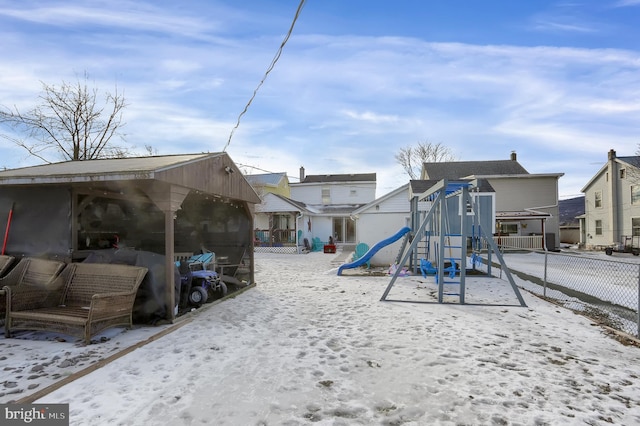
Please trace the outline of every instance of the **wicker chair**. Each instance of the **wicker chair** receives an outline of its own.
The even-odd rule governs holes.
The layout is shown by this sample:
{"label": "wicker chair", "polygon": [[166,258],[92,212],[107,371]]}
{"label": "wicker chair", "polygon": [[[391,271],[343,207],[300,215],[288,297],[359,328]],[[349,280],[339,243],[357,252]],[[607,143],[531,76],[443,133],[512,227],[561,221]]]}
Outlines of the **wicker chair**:
{"label": "wicker chair", "polygon": [[2,276],[5,272],[11,265],[15,259],[13,256],[4,255],[0,255],[0,277],[3,277]]}
{"label": "wicker chair", "polygon": [[[21,259],[14,268],[9,271],[6,275],[0,278],[0,288],[7,287],[14,288],[19,286],[26,285],[45,290],[49,288],[55,279],[64,268],[65,263],[60,261],[32,258],[27,257]],[[5,295],[0,292],[0,319],[3,319],[6,311],[6,304]]]}
{"label": "wicker chair", "polygon": [[24,285],[16,288],[4,287],[7,293],[5,335],[8,339],[14,330],[35,330],[50,331],[82,337],[85,343],[89,345],[91,336],[105,329],[120,325],[129,327],[133,326],[132,313],[137,290],[147,272],[147,268],[127,265],[90,263],[71,263],[66,266],[47,291],[31,286]]}

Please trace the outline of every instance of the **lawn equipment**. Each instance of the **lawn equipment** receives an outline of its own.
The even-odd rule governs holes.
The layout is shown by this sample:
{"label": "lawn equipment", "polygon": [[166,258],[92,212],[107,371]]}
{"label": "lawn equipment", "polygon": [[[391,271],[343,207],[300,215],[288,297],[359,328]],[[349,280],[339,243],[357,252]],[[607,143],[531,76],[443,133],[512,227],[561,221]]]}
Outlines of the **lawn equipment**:
{"label": "lawn equipment", "polygon": [[227,294],[227,287],[225,283],[220,280],[218,273],[211,269],[215,267],[214,260],[216,256],[212,253],[205,253],[203,254],[191,256],[189,259],[176,262],[180,273],[181,281],[181,307],[185,307],[189,306],[198,307],[202,306],[205,302],[214,300]]}

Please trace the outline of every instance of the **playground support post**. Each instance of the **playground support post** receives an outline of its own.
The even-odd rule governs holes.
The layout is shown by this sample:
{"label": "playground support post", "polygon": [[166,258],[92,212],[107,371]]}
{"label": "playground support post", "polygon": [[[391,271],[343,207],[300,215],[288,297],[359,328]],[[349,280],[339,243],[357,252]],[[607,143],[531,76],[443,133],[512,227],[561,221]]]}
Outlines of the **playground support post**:
{"label": "playground support post", "polygon": [[[421,238],[413,238],[412,242],[404,255],[399,265],[404,265],[413,252],[416,248]],[[399,274],[402,268],[397,268],[390,282],[384,292],[380,300],[381,301],[385,301]],[[434,211],[433,207],[428,213],[416,232],[416,234],[421,236],[424,234],[426,225],[431,217],[433,216]],[[438,202],[443,195],[443,191],[439,192],[434,201],[434,205]]]}

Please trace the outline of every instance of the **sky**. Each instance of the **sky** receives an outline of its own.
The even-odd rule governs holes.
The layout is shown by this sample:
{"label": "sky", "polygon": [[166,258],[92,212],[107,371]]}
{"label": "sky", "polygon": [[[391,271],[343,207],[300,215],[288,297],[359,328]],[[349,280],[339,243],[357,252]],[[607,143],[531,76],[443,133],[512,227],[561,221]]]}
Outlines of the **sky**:
{"label": "sky", "polygon": [[[328,254],[317,252],[304,255],[256,253],[256,287],[217,304],[207,304],[161,337],[153,338],[154,333],[166,332],[167,326],[135,328],[129,332],[115,327],[96,336],[97,343],[85,346],[62,334],[20,331],[10,339],[0,338],[3,367],[0,371],[0,402],[16,401],[40,393],[35,404],[69,404],[70,425],[245,425],[406,425],[631,425],[640,423],[640,376],[638,372],[638,347],[625,346],[588,318],[521,290],[526,306],[521,308],[508,282],[501,278],[466,276],[466,305],[459,305],[456,285],[445,285],[444,304],[379,301],[390,280],[389,276],[335,275],[347,253]],[[437,291],[434,277],[400,276],[389,293],[388,299],[433,302]],[[81,377],[71,376],[97,365],[99,361],[147,339],[147,343]],[[519,269],[520,262],[506,256],[509,267]],[[56,389],[46,389],[58,381],[74,378]],[[602,252],[590,255],[606,258]]]}
{"label": "sky", "polygon": [[[75,83],[86,74],[100,93],[121,91],[127,100],[122,131],[127,145],[142,156],[148,144],[158,154],[226,151],[245,173],[287,172],[291,182],[297,182],[301,165],[308,174],[377,173],[377,197],[404,185],[409,178],[394,158],[400,149],[423,142],[442,143],[461,161],[509,159],[512,151],[529,173],[565,173],[558,182],[561,199],[576,195],[606,162],[608,150],[614,149],[618,156],[637,155],[640,129],[640,0],[447,1],[307,0],[272,70],[264,77],[284,41],[300,3],[296,0],[87,1],[27,0],[19,2],[0,0],[0,105],[25,111],[37,105],[43,84]],[[4,137],[0,139],[0,167],[14,168],[41,163]],[[2,126],[0,133],[11,138],[25,138]],[[50,161],[62,160],[51,152]]]}

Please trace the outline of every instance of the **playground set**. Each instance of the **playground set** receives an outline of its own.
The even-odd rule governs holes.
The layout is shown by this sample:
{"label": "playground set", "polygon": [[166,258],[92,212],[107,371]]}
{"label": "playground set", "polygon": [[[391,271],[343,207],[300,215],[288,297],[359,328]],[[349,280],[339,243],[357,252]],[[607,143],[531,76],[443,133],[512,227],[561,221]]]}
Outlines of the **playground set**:
{"label": "playground set", "polygon": [[[487,235],[483,229],[491,229],[492,218],[490,208],[486,208],[485,216],[481,214],[480,196],[472,196],[472,190],[478,195],[478,180],[451,181],[445,180],[440,181],[423,193],[415,196],[412,200],[412,226],[403,228],[390,237],[376,244],[356,261],[342,265],[338,270],[338,276],[345,269],[365,265],[379,249],[404,237],[403,241],[395,262],[396,268],[390,268],[391,280],[380,300],[385,301],[416,302],[409,300],[391,300],[388,296],[398,277],[405,275],[407,270],[403,267],[409,264],[409,270],[424,277],[433,276],[437,287],[437,303],[444,303],[445,285],[457,285],[459,292],[446,294],[459,296],[459,304],[465,304],[467,266],[471,266],[475,276],[482,265],[486,261],[487,276],[491,276],[491,267],[493,263],[493,255],[497,259],[518,300],[520,306],[525,308],[526,304],[491,234]],[[419,211],[417,207],[423,200],[432,204],[427,212]]]}
{"label": "playground set", "polygon": [[358,267],[365,265],[369,268],[371,258],[382,248],[397,241],[404,236],[408,235],[412,229],[408,227],[404,227],[395,234],[379,242],[372,247],[365,250],[366,244],[361,243],[356,246],[356,251],[354,254],[354,259],[352,262],[341,265],[338,269],[337,275],[342,275],[343,270]]}

